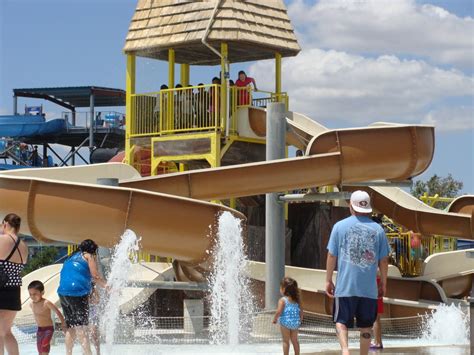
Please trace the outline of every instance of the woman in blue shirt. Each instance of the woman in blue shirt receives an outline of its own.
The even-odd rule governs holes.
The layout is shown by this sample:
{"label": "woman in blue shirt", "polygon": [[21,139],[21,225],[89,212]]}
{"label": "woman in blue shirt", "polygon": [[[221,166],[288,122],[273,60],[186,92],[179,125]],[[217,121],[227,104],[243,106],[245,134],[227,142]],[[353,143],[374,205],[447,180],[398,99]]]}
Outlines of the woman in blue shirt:
{"label": "woman in blue shirt", "polygon": [[91,354],[88,332],[89,312],[89,298],[92,288],[92,282],[102,287],[106,287],[106,282],[100,275],[98,271],[96,257],[98,246],[94,241],[87,239],[80,244],[77,252],[73,254],[65,261],[60,274],[60,281],[58,291],[61,305],[66,322],[67,328],[65,340],[67,354],[72,354],[73,345],[76,337],[77,336],[83,349],[84,354]]}

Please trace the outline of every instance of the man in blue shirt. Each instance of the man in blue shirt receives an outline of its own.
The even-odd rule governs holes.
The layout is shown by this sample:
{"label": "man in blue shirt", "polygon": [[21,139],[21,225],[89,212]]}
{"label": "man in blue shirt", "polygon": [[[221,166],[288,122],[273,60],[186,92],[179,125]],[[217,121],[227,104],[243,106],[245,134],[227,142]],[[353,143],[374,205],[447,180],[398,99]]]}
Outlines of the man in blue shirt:
{"label": "man in blue shirt", "polygon": [[[372,211],[370,197],[365,191],[356,191],[351,194],[350,205],[351,216],[335,224],[332,230],[328,246],[326,286],[326,292],[329,297],[334,298],[334,309],[333,319],[336,324],[336,332],[344,355],[349,354],[348,345],[348,328],[352,328],[355,317],[360,331],[360,354],[368,354],[372,326],[377,316],[377,298],[385,295],[388,268],[389,245],[382,227],[373,221],[370,217]],[[337,264],[338,271],[336,285],[335,287],[332,281],[332,276]],[[376,278],[378,267],[380,270],[381,280],[378,288]]]}

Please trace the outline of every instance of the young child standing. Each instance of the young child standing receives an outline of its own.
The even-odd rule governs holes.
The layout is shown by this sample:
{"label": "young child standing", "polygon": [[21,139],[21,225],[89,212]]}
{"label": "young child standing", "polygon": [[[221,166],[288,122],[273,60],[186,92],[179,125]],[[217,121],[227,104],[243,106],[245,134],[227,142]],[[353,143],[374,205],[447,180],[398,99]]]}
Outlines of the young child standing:
{"label": "young child standing", "polygon": [[300,349],[298,339],[298,329],[300,326],[303,319],[303,311],[300,302],[300,297],[297,282],[293,278],[285,277],[280,284],[280,292],[283,297],[279,300],[276,312],[273,321],[274,325],[279,321],[283,340],[283,355],[289,355],[290,340],[294,349],[295,355],[300,355]]}
{"label": "young child standing", "polygon": [[52,303],[43,297],[44,293],[44,284],[40,281],[32,281],[28,286],[29,295],[32,301],[31,306],[38,328],[37,333],[37,347],[39,355],[47,355],[50,351],[50,343],[54,333],[53,321],[51,315],[51,311],[54,311],[60,320],[64,332],[66,328],[65,320],[59,309]]}

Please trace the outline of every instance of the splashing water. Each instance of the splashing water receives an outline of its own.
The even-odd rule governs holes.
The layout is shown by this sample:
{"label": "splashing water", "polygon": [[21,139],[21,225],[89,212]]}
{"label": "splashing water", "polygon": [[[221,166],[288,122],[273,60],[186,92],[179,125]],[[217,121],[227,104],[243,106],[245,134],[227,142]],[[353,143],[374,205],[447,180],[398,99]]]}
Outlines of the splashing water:
{"label": "splashing water", "polygon": [[132,265],[137,262],[137,252],[139,249],[139,240],[134,232],[130,230],[126,230],[122,236],[120,242],[115,246],[110,267],[110,272],[108,276],[107,285],[109,289],[109,295],[105,305],[103,315],[101,318],[102,331],[105,335],[106,349],[106,353],[111,353],[114,340],[114,336],[119,316],[121,291],[125,287],[129,277]]}
{"label": "splashing water", "polygon": [[423,323],[423,333],[421,339],[430,343],[436,343],[446,345],[463,345],[469,343],[469,317],[460,307],[453,304],[449,305],[442,304],[436,307],[432,314],[425,316]]}
{"label": "splashing water", "polygon": [[243,331],[249,328],[248,321],[253,310],[252,296],[249,287],[249,280],[244,274],[244,268],[246,264],[246,258],[242,236],[241,220],[235,217],[229,212],[225,212],[220,215],[218,222],[218,236],[215,247],[212,252],[214,262],[209,281],[211,292],[211,304],[210,339],[212,344],[222,344],[237,345],[244,335]]}

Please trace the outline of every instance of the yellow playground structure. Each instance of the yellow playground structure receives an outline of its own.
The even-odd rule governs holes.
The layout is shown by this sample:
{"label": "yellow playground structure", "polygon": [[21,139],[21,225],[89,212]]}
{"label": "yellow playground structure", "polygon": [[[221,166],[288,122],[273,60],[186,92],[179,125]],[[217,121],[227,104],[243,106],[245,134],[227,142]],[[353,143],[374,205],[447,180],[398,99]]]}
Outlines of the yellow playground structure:
{"label": "yellow playground structure", "polygon": [[[258,137],[247,128],[243,116],[248,116],[248,107],[266,107],[268,102],[285,102],[288,109],[288,95],[281,90],[281,57],[296,55],[300,50],[285,8],[280,2],[257,3],[251,2],[207,2],[179,4],[154,2],[151,11],[146,2],[139,2],[129,30],[124,50],[127,56],[126,91],[127,110],[126,145],[125,160],[146,175],[156,175],[162,172],[174,171],[173,165],[166,165],[169,161],[181,166],[181,170],[197,165],[211,167],[246,162],[239,153],[248,149],[248,145],[264,145],[265,137]],[[273,92],[258,90],[249,86],[231,86],[229,78],[230,65],[234,63],[273,58],[275,63],[274,81],[276,86]],[[136,76],[136,56],[168,60],[168,80],[166,89],[148,93],[137,93],[135,88]],[[190,85],[191,66],[220,65],[220,74],[214,82],[196,86]],[[263,25],[243,20],[236,21],[236,16],[243,19],[258,16]],[[178,83],[175,76],[175,63],[180,63],[180,78]],[[264,155],[258,154],[249,161],[264,161]],[[152,34],[149,29],[150,21],[154,24]],[[229,152],[228,159],[223,158]]]}

